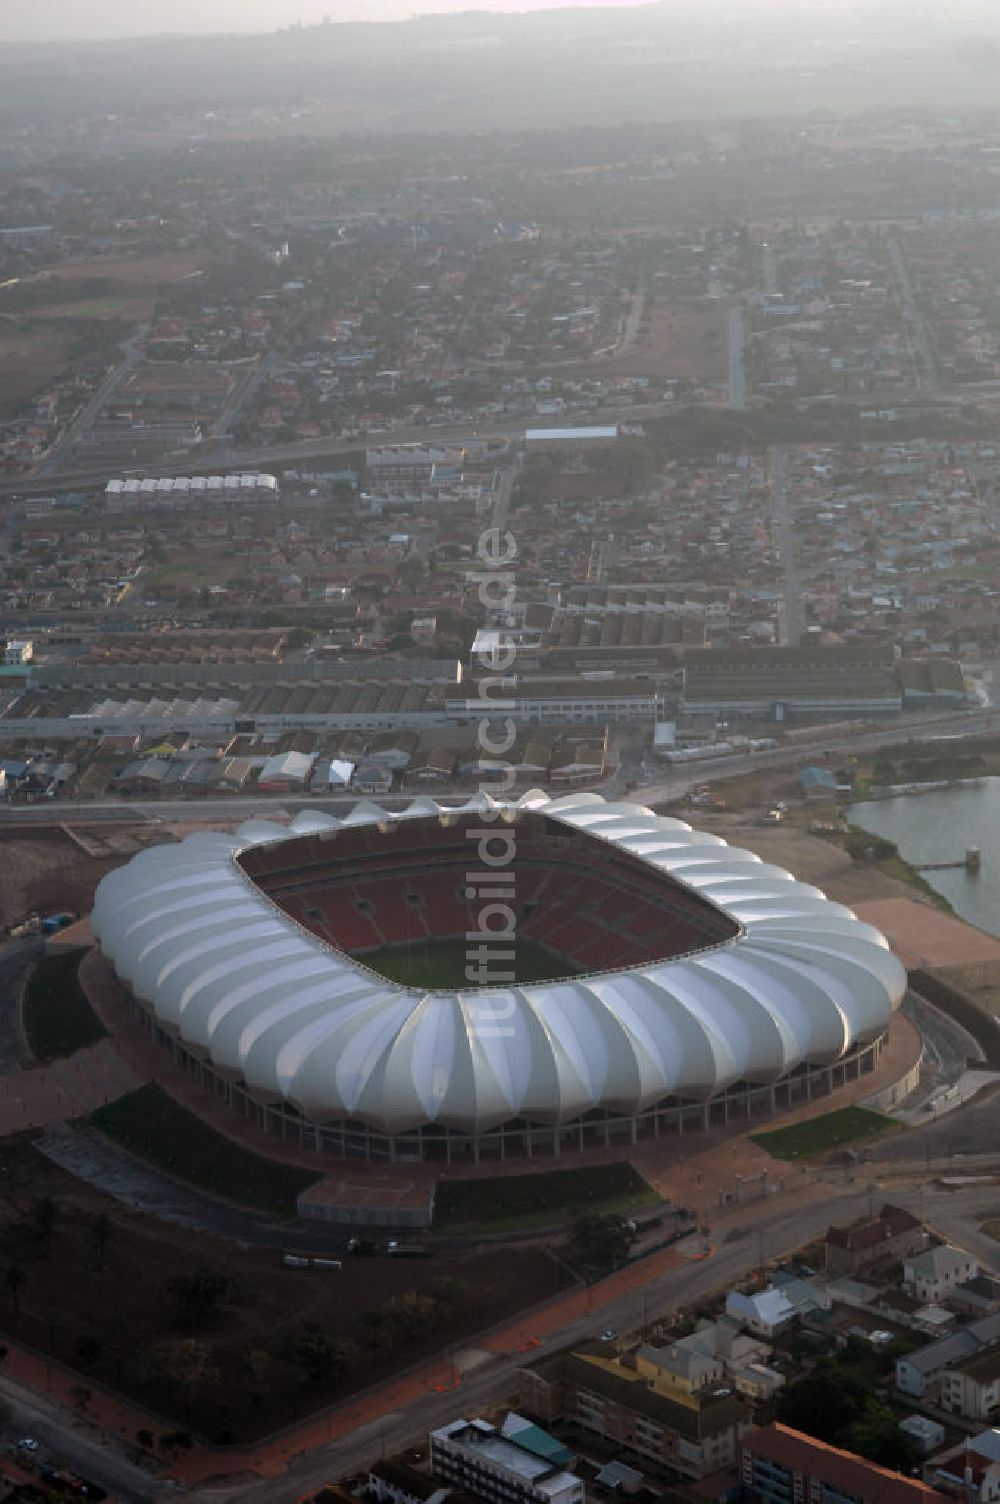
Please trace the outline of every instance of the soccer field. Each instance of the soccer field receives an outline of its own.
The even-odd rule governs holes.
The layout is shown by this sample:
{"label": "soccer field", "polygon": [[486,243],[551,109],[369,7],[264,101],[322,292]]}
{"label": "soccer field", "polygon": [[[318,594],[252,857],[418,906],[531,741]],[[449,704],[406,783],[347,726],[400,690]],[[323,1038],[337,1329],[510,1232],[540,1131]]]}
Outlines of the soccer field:
{"label": "soccer field", "polygon": [[466,978],[466,965],[473,969],[478,963],[475,945],[463,939],[436,940],[429,938],[406,945],[390,947],[363,954],[357,958],[366,966],[391,980],[410,987],[421,987],[433,990],[456,990],[485,985],[504,985],[507,980],[504,973],[512,970],[517,983],[560,979],[579,974],[579,969],[564,958],[557,957],[530,940],[520,938],[514,943],[515,958],[512,963],[502,958],[501,951],[508,947],[492,945],[487,977],[482,982]]}

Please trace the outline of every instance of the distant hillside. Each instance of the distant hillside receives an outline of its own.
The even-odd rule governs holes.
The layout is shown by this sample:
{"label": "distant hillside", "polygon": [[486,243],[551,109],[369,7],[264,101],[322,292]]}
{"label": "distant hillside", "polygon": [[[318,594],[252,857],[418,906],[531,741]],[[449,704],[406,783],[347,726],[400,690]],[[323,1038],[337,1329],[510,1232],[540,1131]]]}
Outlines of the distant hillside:
{"label": "distant hillside", "polygon": [[1000,56],[1000,13],[984,0],[958,0],[947,6],[887,0],[807,0],[779,5],[773,0],[663,0],[635,8],[562,9],[526,15],[469,13],[384,24],[343,23],[297,28],[264,35],[152,39],[82,44],[7,46],[0,56],[0,123],[106,112],[155,118],[258,105],[265,111],[304,106],[302,132],[309,133],[309,110],[334,106],[332,130],[418,131],[590,124],[895,108],[995,107],[996,64]]}

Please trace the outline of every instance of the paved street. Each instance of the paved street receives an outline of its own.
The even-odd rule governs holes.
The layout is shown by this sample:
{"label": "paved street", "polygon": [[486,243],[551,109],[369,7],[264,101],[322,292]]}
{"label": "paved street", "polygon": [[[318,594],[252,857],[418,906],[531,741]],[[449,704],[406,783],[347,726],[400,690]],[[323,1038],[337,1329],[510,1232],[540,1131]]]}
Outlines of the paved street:
{"label": "paved street", "polygon": [[745,317],[742,304],[737,303],[730,309],[728,326],[729,336],[729,407],[742,411],[747,405],[745,366]]}
{"label": "paved street", "polygon": [[[526,1354],[516,1352],[498,1355],[481,1369],[464,1377],[457,1389],[420,1394],[408,1405],[387,1415],[363,1417],[377,1406],[361,1397],[353,1406],[350,1431],[296,1460],[279,1476],[231,1488],[196,1489],[192,1497],[224,1501],[238,1498],[242,1504],[286,1504],[287,1499],[357,1470],[385,1450],[396,1450],[426,1438],[427,1431],[459,1413],[475,1414],[513,1392],[518,1368],[570,1343],[594,1337],[607,1325],[625,1333],[678,1307],[738,1282],[763,1258],[780,1258],[822,1234],[831,1222],[846,1223],[862,1215],[883,1191],[851,1182],[842,1188],[832,1187],[829,1197],[792,1209],[778,1197],[765,1212],[761,1203],[746,1207],[746,1224],[720,1243],[711,1259],[678,1267],[616,1301],[595,1305],[592,1313],[567,1326]],[[919,1214],[920,1210],[942,1228],[959,1227],[977,1256],[1000,1269],[999,1248],[978,1232],[977,1216],[987,1196],[982,1191],[954,1192],[892,1188],[892,1199]],[[334,1413],[331,1433],[338,1423]]]}
{"label": "paved street", "polygon": [[799,644],[806,626],[803,602],[804,575],[798,561],[798,549],[789,475],[789,454],[786,446],[778,445],[771,450],[772,476],[772,503],[775,539],[783,573],[783,591],[779,623],[779,640],[782,646],[795,646]]}

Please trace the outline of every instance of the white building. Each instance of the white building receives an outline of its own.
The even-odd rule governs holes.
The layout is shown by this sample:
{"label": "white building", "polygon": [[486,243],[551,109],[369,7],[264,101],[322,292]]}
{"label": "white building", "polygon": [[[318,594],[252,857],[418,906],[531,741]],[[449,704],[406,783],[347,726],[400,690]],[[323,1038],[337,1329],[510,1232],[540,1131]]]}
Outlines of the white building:
{"label": "white building", "polygon": [[923,1304],[936,1304],[945,1299],[956,1286],[979,1275],[979,1266],[971,1254],[948,1245],[940,1245],[907,1259],[904,1263],[903,1283],[908,1292]]}
{"label": "white building", "polygon": [[501,1430],[483,1419],[459,1419],[430,1433],[430,1462],[433,1475],[480,1498],[497,1500],[507,1504],[585,1504],[584,1481],[566,1469],[566,1462],[572,1460],[570,1453],[545,1432],[511,1412]]}

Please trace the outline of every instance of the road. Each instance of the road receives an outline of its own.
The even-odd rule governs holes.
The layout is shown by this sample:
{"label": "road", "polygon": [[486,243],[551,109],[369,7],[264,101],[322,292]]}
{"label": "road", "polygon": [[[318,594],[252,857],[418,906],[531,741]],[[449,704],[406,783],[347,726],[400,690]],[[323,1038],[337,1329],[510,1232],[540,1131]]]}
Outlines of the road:
{"label": "road", "polygon": [[39,937],[32,936],[21,940],[8,941],[0,945],[0,1074],[7,1074],[19,1070],[32,1063],[28,1057],[16,1015],[16,1005],[21,985],[29,968],[43,951],[43,943]]}
{"label": "road", "polygon": [[893,233],[889,238],[888,246],[905,308],[906,315],[916,347],[921,367],[920,378],[922,388],[926,391],[937,391],[940,385],[939,376],[925,321],[917,300],[912,281],[897,234]]}
{"label": "road", "polygon": [[277,352],[269,352],[258,359],[241,375],[221,412],[211,426],[210,435],[213,440],[221,440],[228,434],[259,389],[264,380],[273,372],[277,361]]}
{"label": "road", "polygon": [[[503,1354],[463,1378],[458,1391],[430,1392],[402,1411],[386,1415],[297,1460],[279,1477],[249,1484],[193,1491],[191,1498],[210,1497],[219,1504],[238,1499],[241,1504],[281,1504],[326,1482],[357,1472],[386,1448],[395,1451],[425,1440],[429,1430],[460,1414],[474,1415],[510,1396],[516,1387],[518,1369],[568,1345],[595,1337],[608,1325],[625,1334],[694,1301],[736,1284],[762,1260],[778,1260],[821,1235],[831,1223],[846,1224],[867,1212],[873,1195],[868,1185],[854,1182],[831,1188],[827,1199],[790,1209],[778,1197],[764,1208],[760,1202],[746,1206],[746,1225],[719,1243],[712,1258],[678,1268],[566,1327],[534,1349],[528,1358],[520,1353]],[[963,1192],[892,1187],[892,1200],[924,1215],[942,1230],[960,1226],[978,1245],[971,1250],[994,1267],[1000,1266],[997,1247],[979,1234],[976,1216],[989,1195],[981,1189]]]}
{"label": "road", "polygon": [[[909,741],[919,742],[933,735],[987,735],[1000,730],[1000,710],[991,710],[916,719],[901,718],[872,729],[839,736],[817,728],[816,740],[683,765],[625,790],[622,797],[656,804],[678,800],[696,786],[765,769],[804,766],[822,750],[822,757],[872,750]],[[279,820],[302,809],[347,810],[358,803],[357,795],[306,795],[268,799],[258,794],[217,799],[39,801],[29,804],[0,804],[0,827],[58,826],[69,820],[85,825],[207,821],[234,822],[258,815]],[[407,806],[415,795],[406,793],[380,797],[378,802],[388,810]],[[459,804],[473,795],[472,791],[445,794],[442,803]]]}
{"label": "road", "polygon": [[142,354],[142,344],[146,331],[146,326],[141,326],[122,346],[125,356],[124,361],[109,372],[86,403],[36,469],[36,475],[50,477],[58,473],[63,459],[70,454],[76,443],[94,421],[102,408],[139,362]]}
{"label": "road", "polygon": [[783,574],[783,594],[779,617],[779,641],[781,645],[798,646],[805,628],[805,616],[803,603],[804,575],[798,563],[797,539],[792,510],[791,487],[789,477],[789,454],[786,446],[778,445],[771,450],[772,483],[772,512],[775,540],[779,552]]}
{"label": "road", "polygon": [[648,274],[644,265],[639,271],[635,291],[632,298],[631,305],[617,353],[625,353],[634,346],[639,333],[646,306],[648,286]]}
{"label": "road", "polygon": [[729,407],[741,411],[747,406],[745,368],[745,317],[742,304],[736,304],[730,309],[729,318]]}
{"label": "road", "polygon": [[[296,443],[234,451],[217,445],[204,458],[203,467],[209,469],[250,470],[270,466],[291,466],[305,461],[320,462],[357,454],[368,442],[391,443],[438,443],[460,446],[478,441],[521,439],[531,420],[526,416],[516,421],[492,424],[488,431],[474,432],[473,420],[457,429],[447,423],[400,427],[366,438],[343,440],[331,437],[300,441]],[[0,496],[30,496],[50,494],[56,481],[61,489],[91,487],[106,482],[109,472],[107,464],[60,469],[57,475],[48,472],[0,478]],[[653,403],[627,406],[607,406],[587,414],[587,424],[641,421],[647,418],[677,415],[673,403]],[[145,474],[151,476],[176,474],[178,466],[176,459],[142,465]],[[198,451],[192,451],[185,462],[188,469],[199,470]]]}
{"label": "road", "polygon": [[173,1486],[153,1477],[122,1455],[119,1442],[106,1443],[96,1429],[65,1411],[41,1393],[17,1383],[0,1372],[0,1398],[10,1409],[10,1417],[4,1427],[5,1438],[11,1440],[29,1436],[39,1442],[47,1458],[67,1467],[131,1504],[143,1504],[176,1491]]}

